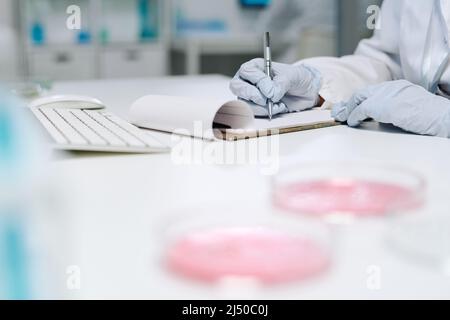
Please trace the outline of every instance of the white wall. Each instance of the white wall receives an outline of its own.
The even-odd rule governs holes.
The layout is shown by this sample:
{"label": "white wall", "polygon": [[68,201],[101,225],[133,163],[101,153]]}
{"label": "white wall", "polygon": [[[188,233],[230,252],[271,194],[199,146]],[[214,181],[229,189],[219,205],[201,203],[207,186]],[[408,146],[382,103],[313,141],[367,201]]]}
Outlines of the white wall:
{"label": "white wall", "polygon": [[0,80],[5,81],[9,81],[16,80],[19,74],[19,67],[18,51],[17,47],[18,43],[18,37],[17,39],[18,32],[15,28],[16,18],[13,14],[13,2],[18,0],[0,0],[0,76]]}
{"label": "white wall", "polygon": [[12,7],[12,0],[0,0],[0,22],[1,24],[12,25],[13,23],[13,18],[11,13]]}

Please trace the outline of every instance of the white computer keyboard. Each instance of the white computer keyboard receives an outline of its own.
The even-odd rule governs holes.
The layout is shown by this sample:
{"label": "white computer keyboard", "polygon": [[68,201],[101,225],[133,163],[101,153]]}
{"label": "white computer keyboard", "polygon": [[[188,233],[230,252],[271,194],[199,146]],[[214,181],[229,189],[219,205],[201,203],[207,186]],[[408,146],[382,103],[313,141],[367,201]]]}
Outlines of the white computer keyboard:
{"label": "white computer keyboard", "polygon": [[146,132],[105,110],[93,110],[71,109],[44,107],[30,108],[37,118],[54,140],[57,148],[68,150],[96,151],[109,152],[141,153],[164,152],[169,150],[169,148]]}

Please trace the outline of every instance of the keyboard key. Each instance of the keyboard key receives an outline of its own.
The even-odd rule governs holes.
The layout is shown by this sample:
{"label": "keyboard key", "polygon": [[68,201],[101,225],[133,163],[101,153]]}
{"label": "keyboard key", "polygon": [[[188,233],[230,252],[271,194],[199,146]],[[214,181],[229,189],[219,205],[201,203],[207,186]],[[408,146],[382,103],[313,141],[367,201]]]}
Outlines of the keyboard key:
{"label": "keyboard key", "polygon": [[105,113],[105,116],[113,122],[115,123],[146,144],[146,145],[151,146],[159,146],[164,147],[164,145],[159,141],[152,137],[144,131],[135,126],[116,116],[111,114]]}
{"label": "keyboard key", "polygon": [[59,114],[68,122],[86,139],[87,139],[90,144],[97,145],[107,145],[107,141],[101,137],[84,123],[73,114],[71,110],[63,109],[57,111],[58,115]]}
{"label": "keyboard key", "polygon": [[49,121],[47,117],[43,114],[41,110],[33,108],[32,111],[45,128],[56,142],[56,143],[61,144],[66,144],[69,142],[68,141],[60,131],[54,126],[52,122]]}
{"label": "keyboard key", "polygon": [[108,142],[109,145],[119,147],[125,147],[126,143],[120,139],[114,134],[112,132],[101,125],[83,110],[72,110],[72,113],[94,131]]}
{"label": "keyboard key", "polygon": [[141,141],[113,122],[98,112],[94,111],[90,111],[86,110],[86,113],[102,125],[113,132],[129,145],[135,147],[146,147],[146,145]]}
{"label": "keyboard key", "polygon": [[42,108],[40,109],[43,113],[48,119],[59,131],[63,133],[66,139],[71,143],[77,145],[87,145],[88,143],[72,126],[53,109],[49,108]]}

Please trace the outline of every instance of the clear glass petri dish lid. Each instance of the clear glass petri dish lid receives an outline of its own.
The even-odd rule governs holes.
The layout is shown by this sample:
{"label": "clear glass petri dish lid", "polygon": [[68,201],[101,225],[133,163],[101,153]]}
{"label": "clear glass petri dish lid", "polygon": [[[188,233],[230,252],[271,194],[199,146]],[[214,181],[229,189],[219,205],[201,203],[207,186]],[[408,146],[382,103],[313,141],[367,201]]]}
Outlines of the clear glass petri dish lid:
{"label": "clear glass petri dish lid", "polygon": [[421,175],[410,169],[394,165],[390,165],[366,163],[341,162],[307,163],[300,162],[292,163],[282,167],[277,175],[273,177],[271,182],[273,206],[282,212],[324,219],[333,222],[347,222],[362,218],[382,217],[394,213],[415,211],[422,207],[425,201],[426,182]]}

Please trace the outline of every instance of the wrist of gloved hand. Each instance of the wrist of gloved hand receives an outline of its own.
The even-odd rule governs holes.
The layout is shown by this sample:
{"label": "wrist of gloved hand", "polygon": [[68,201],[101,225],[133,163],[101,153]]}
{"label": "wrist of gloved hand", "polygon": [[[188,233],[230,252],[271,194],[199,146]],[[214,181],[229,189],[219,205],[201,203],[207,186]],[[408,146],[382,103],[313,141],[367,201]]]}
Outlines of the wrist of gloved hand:
{"label": "wrist of gloved hand", "polygon": [[368,87],[354,94],[349,101],[337,104],[333,106],[332,115],[337,121],[346,122],[350,126],[354,127],[358,126],[366,119],[372,118],[378,122],[392,124],[402,129],[413,133],[450,138],[450,100],[433,94],[421,87],[404,80],[386,82],[378,85]]}

